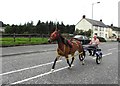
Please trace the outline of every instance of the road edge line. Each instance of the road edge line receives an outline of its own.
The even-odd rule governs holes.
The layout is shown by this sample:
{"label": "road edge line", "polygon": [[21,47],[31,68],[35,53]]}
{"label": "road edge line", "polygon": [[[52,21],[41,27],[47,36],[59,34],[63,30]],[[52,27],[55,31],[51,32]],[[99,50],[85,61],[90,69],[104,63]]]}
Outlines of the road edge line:
{"label": "road edge line", "polygon": [[[38,75],[28,78],[15,82],[14,82],[9,85],[12,85],[22,83],[30,80],[35,79],[39,77],[40,77],[54,73],[67,68],[70,66],[68,66],[61,68],[57,69],[52,72],[51,71]],[[74,66],[73,64],[72,66]]]}

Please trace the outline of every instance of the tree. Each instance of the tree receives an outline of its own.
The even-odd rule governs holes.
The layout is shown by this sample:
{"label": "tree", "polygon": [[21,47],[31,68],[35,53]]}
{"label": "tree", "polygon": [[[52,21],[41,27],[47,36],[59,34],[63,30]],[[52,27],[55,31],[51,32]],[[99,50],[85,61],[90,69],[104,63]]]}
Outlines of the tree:
{"label": "tree", "polygon": [[85,36],[90,37],[91,35],[92,30],[90,29],[84,33],[87,35]]}
{"label": "tree", "polygon": [[7,25],[5,29],[5,33],[10,34],[14,33],[12,31],[12,27],[9,25]]}
{"label": "tree", "polygon": [[26,32],[30,33],[28,34],[34,33],[32,32],[33,26],[33,21],[32,21],[29,23],[28,21],[27,25],[26,30],[27,28]]}
{"label": "tree", "polygon": [[[11,25],[4,25],[6,26],[5,33],[10,33],[11,34],[15,33],[20,34],[36,34],[34,33],[39,34],[48,34],[52,33],[55,29],[56,27],[56,23],[51,22],[53,21],[48,22],[48,21],[44,23],[45,22],[41,22],[39,19],[38,22],[34,27],[33,22],[34,21],[28,22],[23,25],[19,24],[21,25],[14,25],[14,24],[10,26]],[[61,33],[68,33],[73,34],[75,30],[74,27],[75,29],[75,25],[64,25],[64,24],[62,21],[61,23],[57,22],[57,28],[61,30]]]}
{"label": "tree", "polygon": [[91,31],[93,30],[90,29],[87,31],[80,30],[76,29],[75,34],[82,35],[86,35],[84,36],[90,37],[91,35]]}
{"label": "tree", "polygon": [[49,30],[51,34],[55,29],[55,25],[51,20],[49,23]]}
{"label": "tree", "polygon": [[73,34],[75,30],[75,25],[70,25],[70,29],[68,30],[69,32],[69,34]]}
{"label": "tree", "polygon": [[41,33],[40,27],[41,29],[40,25],[41,27],[41,21],[39,20],[36,26],[36,33]]}

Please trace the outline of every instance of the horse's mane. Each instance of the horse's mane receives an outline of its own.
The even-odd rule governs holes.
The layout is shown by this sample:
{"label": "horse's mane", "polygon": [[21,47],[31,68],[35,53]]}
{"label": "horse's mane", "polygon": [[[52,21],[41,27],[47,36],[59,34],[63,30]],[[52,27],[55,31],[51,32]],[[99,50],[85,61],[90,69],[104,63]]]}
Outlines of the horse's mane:
{"label": "horse's mane", "polygon": [[65,43],[64,43],[66,39],[60,34],[61,43],[62,41],[65,45]]}
{"label": "horse's mane", "polygon": [[58,41],[63,43],[63,44],[67,45],[68,41],[68,40],[61,35],[60,31],[58,31],[59,36]]}

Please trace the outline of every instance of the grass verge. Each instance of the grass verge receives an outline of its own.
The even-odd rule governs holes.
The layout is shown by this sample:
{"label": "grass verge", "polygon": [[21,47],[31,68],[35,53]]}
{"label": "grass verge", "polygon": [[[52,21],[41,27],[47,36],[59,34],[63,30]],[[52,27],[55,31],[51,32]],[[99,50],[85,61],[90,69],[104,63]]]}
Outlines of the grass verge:
{"label": "grass verge", "polygon": [[48,38],[37,38],[33,37],[31,38],[27,38],[23,37],[15,38],[15,40],[14,42],[14,38],[10,37],[6,37],[4,38],[0,38],[0,46],[4,47],[7,46],[14,46],[25,45],[29,45],[42,44],[47,44],[48,42]]}

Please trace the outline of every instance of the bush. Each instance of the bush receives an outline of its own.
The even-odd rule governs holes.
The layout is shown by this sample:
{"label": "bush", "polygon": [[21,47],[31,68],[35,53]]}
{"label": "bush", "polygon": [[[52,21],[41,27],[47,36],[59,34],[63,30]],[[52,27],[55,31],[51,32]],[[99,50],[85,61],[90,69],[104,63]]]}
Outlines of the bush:
{"label": "bush", "polygon": [[106,40],[102,37],[96,37],[98,38],[100,42],[106,42]]}

